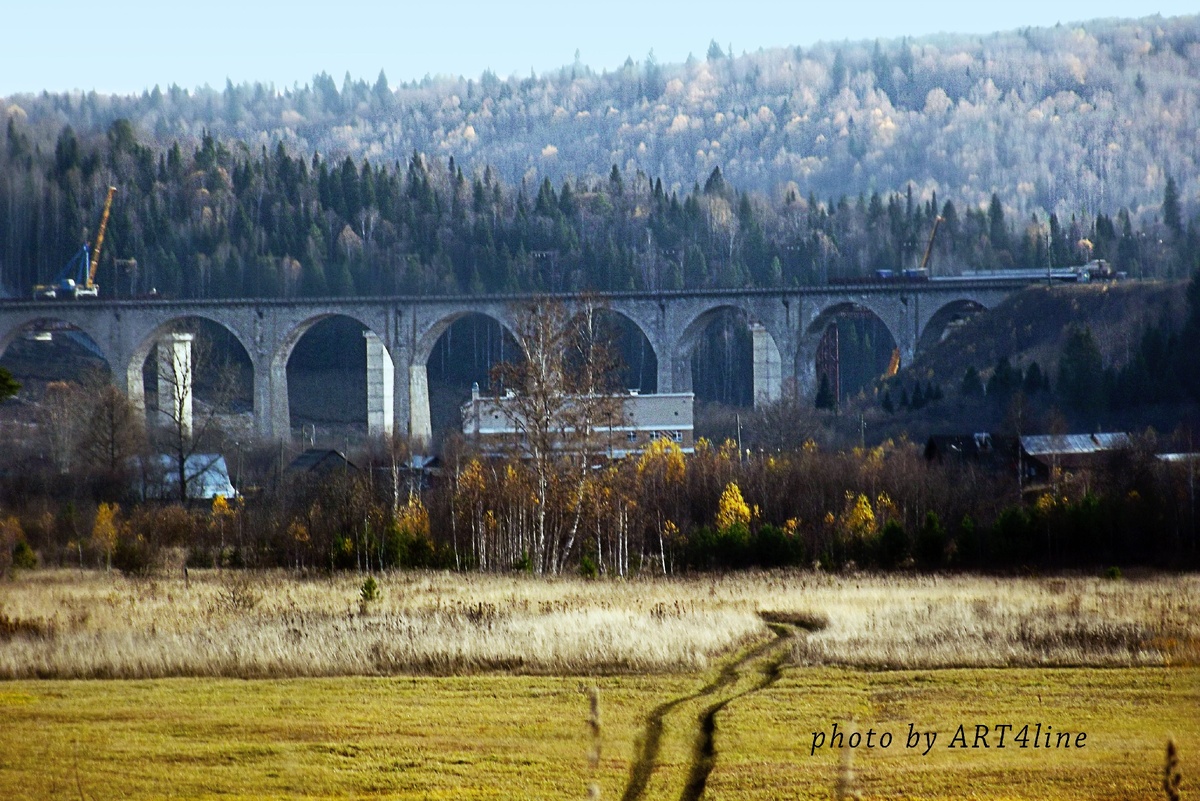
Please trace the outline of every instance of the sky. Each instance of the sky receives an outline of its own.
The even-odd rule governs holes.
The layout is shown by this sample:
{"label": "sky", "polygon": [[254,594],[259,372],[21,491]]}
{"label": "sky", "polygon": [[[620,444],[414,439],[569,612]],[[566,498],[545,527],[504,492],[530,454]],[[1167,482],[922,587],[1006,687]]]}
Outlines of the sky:
{"label": "sky", "polygon": [[703,59],[711,39],[737,54],[778,46],[809,46],[819,41],[873,40],[947,33],[986,33],[1111,17],[1175,16],[1200,12],[1196,0],[993,0],[989,2],[869,2],[865,0],[702,0],[658,2],[643,0],[567,0],[414,2],[361,0],[348,6],[337,2],[226,0],[181,3],[159,0],[44,0],[12,3],[0,13],[0,98],[28,92],[95,91],[102,94],[128,94],[175,84],[186,89],[258,81],[281,90],[308,83],[323,70],[340,86],[345,73],[374,82],[382,68],[391,85],[440,73],[477,78],[487,68],[502,77],[548,71],[578,59],[598,71],[616,69],[629,57],[642,62],[652,50],[659,64],[683,62],[690,53]]}

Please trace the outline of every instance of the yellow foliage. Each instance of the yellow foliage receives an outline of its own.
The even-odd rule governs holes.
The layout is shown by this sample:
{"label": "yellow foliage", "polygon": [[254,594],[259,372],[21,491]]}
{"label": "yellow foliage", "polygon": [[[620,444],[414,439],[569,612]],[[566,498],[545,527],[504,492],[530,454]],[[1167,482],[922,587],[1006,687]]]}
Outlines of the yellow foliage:
{"label": "yellow foliage", "polygon": [[288,537],[297,543],[306,543],[310,539],[308,530],[304,523],[298,520],[293,520],[289,526],[288,531]]}
{"label": "yellow foliage", "polygon": [[802,447],[805,453],[814,453],[818,451],[818,444],[812,439],[810,438],[805,440]]}
{"label": "yellow foliage", "polygon": [[116,517],[119,512],[119,504],[99,503],[92,531],[92,538],[96,545],[107,554],[111,553],[117,542],[118,533]]}
{"label": "yellow foliage", "polygon": [[739,452],[737,444],[733,439],[726,439],[718,451],[719,458],[728,461],[737,461],[739,457]]}
{"label": "yellow foliage", "polygon": [[483,472],[483,466],[480,461],[476,459],[472,459],[458,476],[458,484],[460,491],[470,494],[481,494],[485,487],[485,480]]}
{"label": "yellow foliage", "polygon": [[789,518],[784,522],[783,530],[786,535],[790,537],[795,537],[799,532],[800,520],[797,518]]}
{"label": "yellow foliage", "polygon": [[856,538],[866,538],[876,533],[878,526],[877,518],[868,497],[864,494],[855,495],[851,492],[846,492],[846,505],[838,519],[839,527],[846,533]]}
{"label": "yellow foliage", "polygon": [[899,518],[898,508],[886,492],[880,492],[877,496],[874,508],[876,519],[880,521],[885,521]]}
{"label": "yellow foliage", "polygon": [[726,486],[719,501],[716,519],[717,529],[724,531],[738,524],[748,525],[751,519],[751,510],[744,500],[739,487],[733,481]]}
{"label": "yellow foliage", "polygon": [[1057,505],[1057,501],[1051,493],[1044,493],[1038,497],[1035,505],[1036,511],[1042,514],[1046,514],[1054,510]]}
{"label": "yellow foliage", "polygon": [[236,516],[239,510],[239,506],[235,500],[235,505],[231,505],[223,495],[218,494],[214,497],[211,508],[212,516],[219,521]]}
{"label": "yellow foliage", "polygon": [[21,524],[18,518],[11,515],[0,520],[0,547],[12,548],[18,542],[22,541],[25,535]]}
{"label": "yellow foliage", "polygon": [[660,438],[650,443],[642,452],[637,467],[637,472],[640,477],[649,469],[656,468],[660,469],[667,483],[681,483],[686,475],[686,463],[681,447],[674,442],[665,438]]}
{"label": "yellow foliage", "polygon": [[398,529],[412,535],[424,537],[429,537],[429,521],[428,512],[418,496],[413,495],[406,504],[397,511],[396,525]]}

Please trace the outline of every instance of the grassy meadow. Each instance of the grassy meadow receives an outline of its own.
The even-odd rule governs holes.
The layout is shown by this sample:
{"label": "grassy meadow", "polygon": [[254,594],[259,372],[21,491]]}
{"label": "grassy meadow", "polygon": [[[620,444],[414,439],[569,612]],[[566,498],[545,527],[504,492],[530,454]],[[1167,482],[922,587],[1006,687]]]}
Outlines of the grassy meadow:
{"label": "grassy meadow", "polygon": [[[0,586],[0,797],[583,798],[594,781],[603,798],[831,798],[849,753],[857,788],[865,798],[1158,798],[1166,738],[1180,743],[1185,789],[1200,773],[1200,576],[1148,575],[1114,581],[1088,577],[1013,578],[766,573],[618,582],[423,573],[382,574],[379,599],[361,602],[362,576],[298,578],[282,573],[205,572],[138,580],[100,572],[35,571]],[[947,749],[956,727],[1007,723],[1088,733],[1083,749]],[[815,732],[829,733],[834,723],[895,738],[890,748],[812,749]],[[600,688],[602,753],[598,766],[589,765],[588,686]],[[927,756],[904,747],[908,724],[939,737]]]}

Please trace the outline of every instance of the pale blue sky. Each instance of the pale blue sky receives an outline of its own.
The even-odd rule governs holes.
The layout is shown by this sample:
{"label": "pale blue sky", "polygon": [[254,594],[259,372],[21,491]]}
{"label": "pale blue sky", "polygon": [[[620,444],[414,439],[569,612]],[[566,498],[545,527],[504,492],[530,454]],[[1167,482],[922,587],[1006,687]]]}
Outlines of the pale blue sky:
{"label": "pale blue sky", "polygon": [[685,2],[533,0],[529,2],[323,2],[296,0],[287,4],[252,0],[203,0],[186,3],[169,0],[21,0],[0,11],[0,97],[22,92],[88,90],[104,93],[137,93],[154,85],[223,88],[226,80],[272,83],[280,89],[310,82],[313,75],[326,70],[340,86],[344,73],[374,81],[382,67],[393,85],[429,74],[459,74],[475,78],[488,67],[502,76],[548,70],[572,62],[578,48],[582,61],[598,71],[615,69],[629,56],[641,61],[652,48],[659,63],[682,62],[690,52],[702,58],[711,38],[739,53],[777,45],[810,45],[816,42],[918,36],[941,32],[982,33],[1108,17],[1196,14],[1197,0],[1000,0],[941,2],[869,2],[865,0],[734,0]]}

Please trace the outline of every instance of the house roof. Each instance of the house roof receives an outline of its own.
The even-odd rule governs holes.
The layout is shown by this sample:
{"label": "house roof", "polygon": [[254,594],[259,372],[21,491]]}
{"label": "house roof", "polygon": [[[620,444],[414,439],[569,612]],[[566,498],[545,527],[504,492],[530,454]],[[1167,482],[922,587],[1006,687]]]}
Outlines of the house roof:
{"label": "house roof", "polygon": [[984,432],[980,433],[947,435],[937,434],[930,436],[925,447],[924,455],[927,460],[941,460],[947,457],[999,462],[1016,457],[1016,438]]}
{"label": "house roof", "polygon": [[[184,468],[187,484],[187,497],[194,499],[211,499],[219,495],[229,498],[237,497],[238,493],[231,482],[227,465],[223,455],[198,453],[185,457]],[[143,493],[148,497],[175,497],[179,481],[176,457],[166,454],[158,454],[150,459],[149,467],[154,471],[158,483],[148,481]]]}
{"label": "house roof", "polygon": [[286,472],[305,472],[325,474],[333,470],[347,467],[354,470],[359,469],[338,450],[310,448],[306,450],[293,459],[286,468]]}
{"label": "house roof", "polygon": [[1132,440],[1127,433],[1096,433],[1094,434],[1034,435],[1020,437],[1021,445],[1026,454],[1031,456],[1070,455],[1084,455],[1132,447]]}

